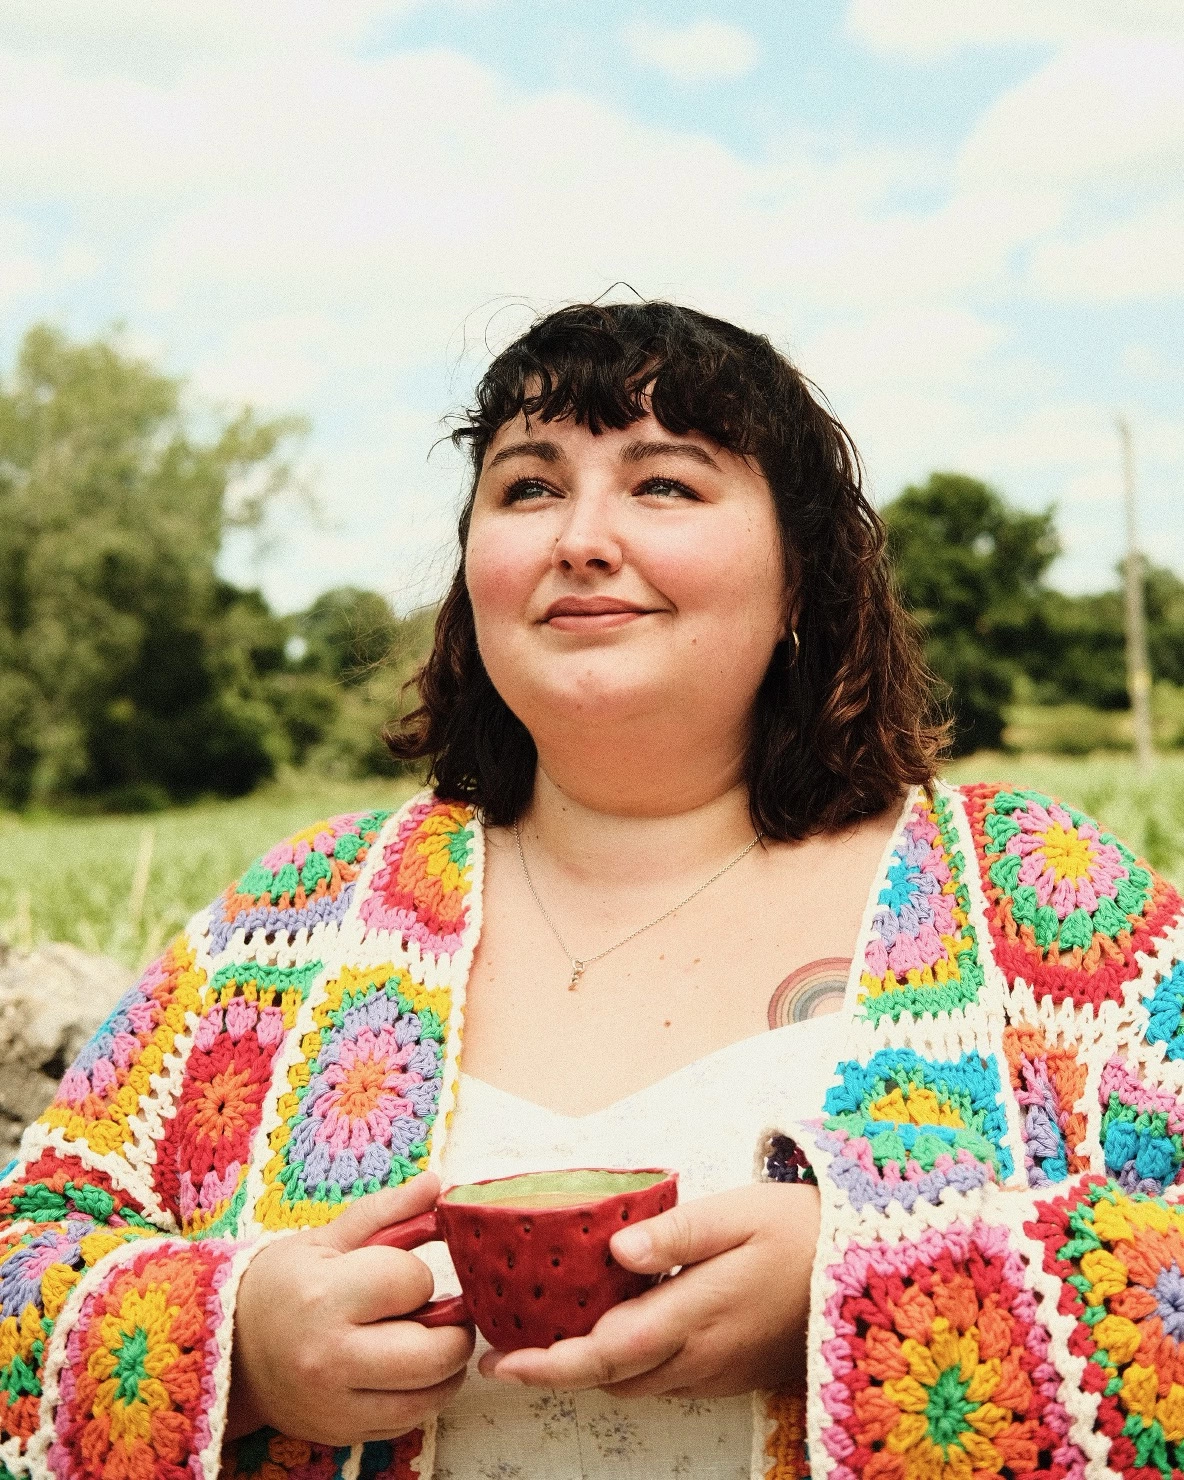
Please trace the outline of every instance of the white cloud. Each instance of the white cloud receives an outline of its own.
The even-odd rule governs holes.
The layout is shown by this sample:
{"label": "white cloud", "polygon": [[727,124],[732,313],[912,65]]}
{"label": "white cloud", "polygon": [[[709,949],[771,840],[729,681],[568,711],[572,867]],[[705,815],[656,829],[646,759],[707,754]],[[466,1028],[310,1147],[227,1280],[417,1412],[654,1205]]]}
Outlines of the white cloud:
{"label": "white cloud", "polygon": [[847,35],[877,51],[927,62],[966,48],[1060,45],[1089,38],[1158,35],[1184,37],[1184,12],[1177,0],[876,0],[874,0],[851,0],[846,16]]}
{"label": "white cloud", "polygon": [[1130,39],[1079,45],[1058,54],[1025,81],[999,98],[978,121],[962,149],[958,173],[959,181],[1000,186],[1063,189],[1104,181],[1111,189],[1162,184],[1184,168],[1184,40]]}
{"label": "white cloud", "polygon": [[1014,201],[1028,201],[1041,214],[1015,242],[1028,253],[1019,277],[1033,294],[1047,302],[1115,303],[1153,300],[1178,294],[1184,287],[1184,200],[1178,185],[1184,171],[1184,40],[1121,38],[1069,46],[993,103],[979,119],[962,147],[953,176],[959,193],[1002,191]]}
{"label": "white cloud", "polygon": [[[463,469],[446,447],[425,467],[440,409],[466,396],[490,340],[502,344],[532,312],[627,280],[646,296],[671,296],[789,340],[850,427],[884,495],[935,466],[1074,477],[1099,453],[1074,438],[1072,413],[1057,413],[1055,458],[1021,417],[1009,422],[1008,401],[1038,406],[1060,397],[1049,368],[1018,357],[1002,327],[1016,282],[1047,298],[1098,271],[1085,254],[1103,233],[1074,204],[1093,183],[1088,149],[1072,153],[1092,87],[1107,120],[1103,145],[1129,170],[1151,174],[1176,146],[1160,62],[1143,68],[1137,101],[1107,103],[1076,48],[1065,52],[985,115],[955,170],[914,152],[798,134],[746,159],[701,132],[657,126],[575,91],[525,91],[452,50],[370,54],[352,39],[398,6],[365,0],[336,13],[305,0],[310,24],[257,33],[247,7],[158,7],[153,0],[110,0],[130,57],[96,62],[85,36],[104,29],[79,0],[61,0],[81,30],[43,43],[0,14],[0,189],[10,213],[56,221],[53,248],[0,230],[0,294],[14,282],[33,312],[56,312],[64,282],[101,274],[104,319],[121,316],[204,396],[315,413],[311,454],[334,529],[314,532],[297,521],[269,593],[288,608],[345,579],[403,592],[444,572]],[[172,56],[168,68],[147,66],[127,37],[141,23]],[[1046,135],[1063,141],[1038,168],[1023,152]],[[1134,50],[1113,49],[1121,78]],[[912,191],[937,205],[901,207]]]}
{"label": "white cloud", "polygon": [[919,388],[958,390],[975,380],[985,355],[999,346],[1004,336],[1001,326],[961,309],[949,307],[920,308],[913,310],[895,310],[834,323],[803,342],[796,357],[800,367],[835,398],[874,395],[886,389]]}
{"label": "white cloud", "polygon": [[0,10],[0,49],[20,54],[50,56],[66,60],[77,70],[99,73],[114,69],[125,75],[146,75],[158,79],[180,76],[196,67],[252,57],[282,65],[298,53],[315,54],[365,36],[369,28],[415,9],[425,0],[254,0],[249,4],[234,0],[105,0],[101,6],[78,0],[7,0]]}
{"label": "white cloud", "polygon": [[37,254],[28,232],[20,221],[0,217],[0,307],[12,305],[33,294],[43,285],[47,275],[46,269]]}
{"label": "white cloud", "polygon": [[707,20],[702,20],[683,26],[666,26],[642,21],[625,28],[624,37],[636,60],[641,64],[655,67],[681,82],[695,82],[732,79],[743,75],[756,67],[759,55],[758,44],[750,33],[732,24]]}
{"label": "white cloud", "polygon": [[229,330],[214,353],[196,366],[192,378],[195,390],[215,400],[281,409],[311,403],[332,375],[348,374],[350,364],[342,361],[340,336],[336,322],[329,315],[313,313],[254,319]]}
{"label": "white cloud", "polygon": [[1048,300],[1107,303],[1150,301],[1184,295],[1184,196],[1159,203],[1127,221],[1073,238],[1049,241],[1035,252],[1029,264],[1028,279]]}
{"label": "white cloud", "polygon": [[964,450],[969,465],[987,467],[1010,479],[1039,470],[1119,465],[1113,408],[1090,401],[1053,401],[1027,410],[1012,419],[992,416],[977,438],[967,444]]}
{"label": "white cloud", "polygon": [[1147,343],[1136,341],[1124,346],[1120,361],[1122,369],[1129,375],[1143,381],[1174,381],[1184,378],[1184,364],[1178,355],[1168,354]]}

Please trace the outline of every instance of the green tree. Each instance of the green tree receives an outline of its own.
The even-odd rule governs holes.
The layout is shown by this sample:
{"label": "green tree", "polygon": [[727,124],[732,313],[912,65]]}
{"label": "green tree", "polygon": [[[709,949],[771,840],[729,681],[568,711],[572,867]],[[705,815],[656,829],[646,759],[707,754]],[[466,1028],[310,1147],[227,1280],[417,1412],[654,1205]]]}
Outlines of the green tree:
{"label": "green tree", "polygon": [[1124,603],[1121,590],[1072,596],[1050,589],[1044,593],[1037,618],[1032,625],[1023,657],[1025,670],[1033,683],[1033,698],[1046,704],[1077,703],[1104,710],[1125,709],[1129,703],[1126,685]]}
{"label": "green tree", "polygon": [[340,776],[398,773],[404,768],[392,758],[383,741],[383,729],[416,701],[405,688],[429,650],[434,628],[435,610],[426,608],[400,619],[380,594],[351,586],[323,592],[308,610],[294,619],[295,631],[306,647],[300,662],[305,673],[319,673],[334,684],[337,696],[337,712],[316,743],[309,746],[305,758],[320,772]]}
{"label": "green tree", "polygon": [[282,671],[287,628],[255,594],[238,591],[216,577],[215,560],[228,529],[259,526],[270,500],[292,485],[284,450],[304,425],[298,418],[262,419],[248,409],[209,424],[204,434],[183,401],[183,384],[126,351],[114,337],[76,344],[44,324],[26,333],[11,379],[0,383],[0,800],[12,805],[88,796],[102,800],[245,792],[288,757],[290,742],[282,716],[268,697],[266,680]]}
{"label": "green tree", "polygon": [[955,721],[955,746],[959,754],[999,744],[1017,676],[1027,670],[1028,651],[1041,620],[1046,591],[1041,582],[1059,549],[1051,508],[1034,514],[1014,509],[988,484],[961,474],[935,471],[924,485],[907,487],[883,511],[899,584],[906,602],[923,627],[929,663],[950,688]]}
{"label": "green tree", "polygon": [[345,685],[357,686],[372,676],[376,668],[388,660],[399,641],[401,624],[387,601],[378,593],[350,586],[332,589],[321,594],[297,621],[297,631],[307,645],[305,663],[331,675]]}
{"label": "green tree", "polygon": [[[1037,699],[1050,703],[1080,702],[1105,711],[1128,708],[1125,642],[1125,612],[1123,591],[1119,589],[1073,596],[1054,591],[1045,592],[1039,621],[1034,624],[1025,658]],[[1146,571],[1145,588],[1149,662],[1153,679],[1184,687],[1184,582],[1170,570],[1153,566]],[[1116,571],[1121,581],[1124,569],[1120,563]]]}
{"label": "green tree", "polygon": [[1150,667],[1155,678],[1167,680],[1179,686],[1184,686],[1184,582],[1173,571],[1153,566],[1147,571],[1146,594]]}

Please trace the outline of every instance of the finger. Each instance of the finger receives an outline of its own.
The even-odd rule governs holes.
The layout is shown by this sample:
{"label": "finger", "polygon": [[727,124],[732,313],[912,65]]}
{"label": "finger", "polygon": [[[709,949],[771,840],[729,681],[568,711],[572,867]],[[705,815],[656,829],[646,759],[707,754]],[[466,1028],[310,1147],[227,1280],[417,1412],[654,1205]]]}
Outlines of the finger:
{"label": "finger", "polygon": [[668,1361],[639,1376],[603,1386],[602,1390],[611,1397],[634,1398],[657,1396],[673,1398],[686,1397],[713,1399],[735,1395],[751,1391],[753,1383],[750,1373],[731,1364],[723,1371],[714,1371],[706,1365],[701,1352],[697,1357],[689,1348],[685,1348]]}
{"label": "finger", "polygon": [[384,1322],[354,1329],[341,1359],[341,1379],[350,1388],[379,1391],[419,1390],[434,1387],[464,1370],[474,1349],[475,1335],[471,1325],[428,1329],[412,1320]]}
{"label": "finger", "polygon": [[602,1389],[607,1395],[626,1398],[657,1396],[672,1396],[680,1392],[685,1393],[690,1382],[686,1353],[683,1348],[671,1358],[647,1372],[617,1382],[604,1385]]}
{"label": "finger", "polygon": [[343,1443],[396,1438],[414,1428],[420,1427],[452,1401],[463,1384],[466,1375],[462,1372],[431,1388],[402,1393],[366,1390],[353,1392],[345,1406],[349,1419],[348,1425],[343,1425],[349,1436]]}
{"label": "finger", "polygon": [[677,1267],[701,1262],[745,1243],[755,1231],[752,1212],[741,1192],[728,1192],[698,1199],[647,1219],[615,1234],[609,1245],[614,1258],[627,1269],[641,1273],[662,1273]]}
{"label": "finger", "polygon": [[334,1306],[349,1324],[361,1325],[410,1314],[431,1299],[434,1289],[433,1273],[422,1260],[410,1252],[384,1247],[356,1249],[341,1258],[328,1261],[330,1267],[325,1273],[334,1283]]}
{"label": "finger", "polygon": [[655,1368],[675,1355],[682,1346],[682,1336],[675,1332],[643,1333],[623,1342],[611,1343],[597,1338],[595,1330],[589,1336],[561,1341],[546,1349],[524,1349],[506,1354],[486,1353],[479,1365],[481,1374],[501,1381],[541,1387],[575,1390],[601,1387],[628,1379]]}
{"label": "finger", "polygon": [[316,1240],[342,1254],[361,1248],[371,1236],[390,1225],[426,1212],[434,1206],[440,1190],[439,1178],[433,1173],[422,1172],[394,1189],[386,1189],[361,1197],[315,1235]]}

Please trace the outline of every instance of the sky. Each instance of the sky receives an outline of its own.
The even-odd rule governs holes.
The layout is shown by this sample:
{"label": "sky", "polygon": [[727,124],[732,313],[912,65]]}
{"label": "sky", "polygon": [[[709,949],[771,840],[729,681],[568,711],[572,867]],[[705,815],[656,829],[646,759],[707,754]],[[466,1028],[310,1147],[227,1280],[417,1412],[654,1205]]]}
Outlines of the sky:
{"label": "sky", "polygon": [[768,334],[823,391],[859,446],[878,503],[939,468],[982,477],[1024,508],[1055,506],[1064,550],[1050,578],[1069,592],[1107,588],[1124,545],[1118,413],[1134,430],[1143,546],[1184,577],[1184,7],[1176,0],[582,0],[6,0],[0,11],[0,373],[7,373],[25,328],[45,319],[82,338],[119,327],[125,345],[185,379],[193,408],[306,413],[312,430],[299,449],[301,475],[321,500],[317,521],[291,502],[276,512],[266,554],[235,541],[222,557],[227,576],[262,588],[279,611],[302,609],[323,589],[349,583],[383,591],[401,611],[435,598],[450,575],[465,464],[445,440],[447,414],[464,405],[489,357],[542,311],[614,289],[677,300]]}

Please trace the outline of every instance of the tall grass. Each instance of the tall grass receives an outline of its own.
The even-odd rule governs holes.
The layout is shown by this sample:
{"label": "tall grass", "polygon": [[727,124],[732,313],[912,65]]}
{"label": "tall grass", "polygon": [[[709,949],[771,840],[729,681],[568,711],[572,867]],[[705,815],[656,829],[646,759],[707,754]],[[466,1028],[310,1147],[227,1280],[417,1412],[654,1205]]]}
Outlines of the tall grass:
{"label": "tall grass", "polygon": [[20,817],[0,813],[0,936],[23,950],[50,940],[71,942],[90,952],[108,954],[136,969],[152,958],[183,923],[274,842],[320,818],[342,812],[399,805],[416,787],[415,782],[380,780],[342,782],[293,778],[237,801],[206,804],[143,816],[73,818],[60,816]]}
{"label": "tall grass", "polygon": [[[145,817],[22,817],[0,814],[0,936],[23,949],[51,940],[70,941],[89,951],[108,954],[136,969],[152,958],[179,927],[273,842],[328,814],[377,806],[396,807],[414,788],[413,781],[334,782],[294,777],[242,800],[177,809]],[[945,775],[952,781],[1006,780],[1065,798],[1095,816],[1177,883],[1184,886],[1184,755],[1164,755],[1150,784],[1139,782],[1129,756],[1056,757],[981,754],[950,765]]]}

